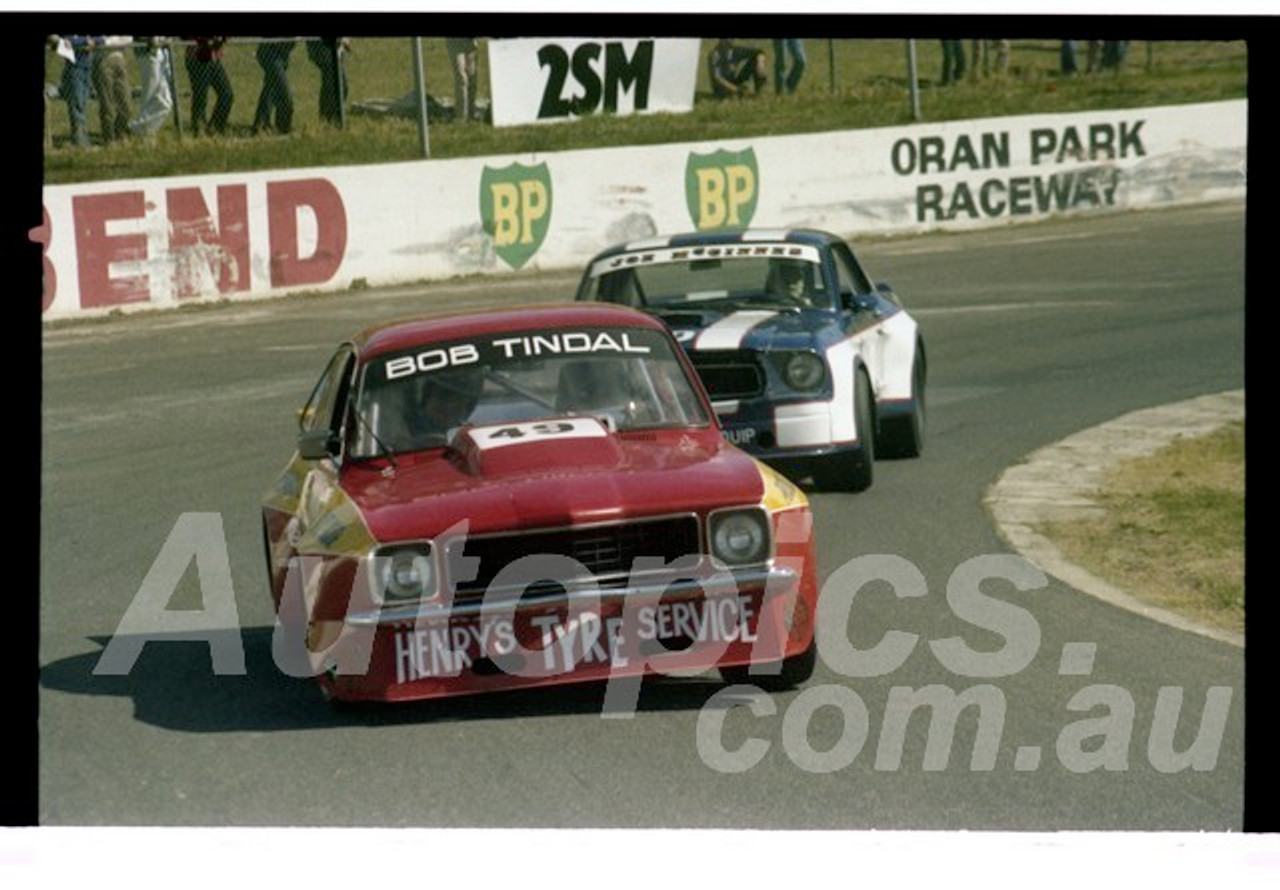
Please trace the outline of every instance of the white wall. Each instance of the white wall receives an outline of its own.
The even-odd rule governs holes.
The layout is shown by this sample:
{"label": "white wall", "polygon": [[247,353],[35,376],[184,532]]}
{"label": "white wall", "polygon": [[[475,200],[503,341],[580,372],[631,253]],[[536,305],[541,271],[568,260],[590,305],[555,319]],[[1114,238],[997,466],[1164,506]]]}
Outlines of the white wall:
{"label": "white wall", "polygon": [[46,320],[215,299],[248,299],[304,290],[342,290],[358,283],[380,286],[473,273],[580,267],[598,250],[616,241],[659,233],[734,226],[820,227],[848,237],[1017,223],[1062,213],[1093,213],[1245,196],[1247,102],[1242,100],[1207,104],[1003,118],[791,136],[478,158],[91,183],[44,188],[45,224],[31,236],[46,243],[43,316]]}

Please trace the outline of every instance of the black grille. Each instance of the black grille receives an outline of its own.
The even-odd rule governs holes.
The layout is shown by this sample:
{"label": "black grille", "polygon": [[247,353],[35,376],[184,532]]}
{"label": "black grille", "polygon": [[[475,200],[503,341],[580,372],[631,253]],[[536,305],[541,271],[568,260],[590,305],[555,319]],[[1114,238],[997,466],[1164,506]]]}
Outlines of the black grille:
{"label": "black grille", "polygon": [[[585,566],[591,578],[604,587],[624,585],[637,557],[660,557],[665,563],[700,551],[697,517],[685,516],[663,519],[472,538],[448,546],[447,555],[451,577],[459,577],[459,556],[479,559],[479,568],[474,580],[455,584],[454,602],[480,600],[496,576],[510,563],[525,556],[544,554],[570,557]],[[560,586],[556,581],[587,579],[526,579],[535,581],[526,592],[533,594],[557,590]]]}
{"label": "black grille", "polygon": [[705,353],[693,352],[690,357],[706,389],[713,400],[754,398],[763,393],[765,385],[764,377],[756,357],[752,354],[739,351],[718,351]]}

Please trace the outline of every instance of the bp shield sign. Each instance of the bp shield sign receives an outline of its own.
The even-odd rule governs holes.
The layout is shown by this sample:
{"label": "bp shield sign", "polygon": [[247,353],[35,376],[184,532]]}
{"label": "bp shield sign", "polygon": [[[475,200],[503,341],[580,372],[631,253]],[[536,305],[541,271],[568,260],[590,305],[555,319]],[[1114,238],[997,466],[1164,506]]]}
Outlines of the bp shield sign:
{"label": "bp shield sign", "polygon": [[687,205],[695,228],[701,231],[706,230],[744,228],[748,227],[756,209],[759,190],[758,164],[752,148],[736,152],[723,150],[703,155],[691,153],[686,164],[685,183]]}
{"label": "bp shield sign", "polygon": [[532,167],[516,163],[500,169],[485,167],[481,176],[480,191],[480,207],[483,229],[491,237],[495,253],[512,268],[519,269],[537,252],[544,240],[549,226],[552,201],[551,179],[546,162]]}

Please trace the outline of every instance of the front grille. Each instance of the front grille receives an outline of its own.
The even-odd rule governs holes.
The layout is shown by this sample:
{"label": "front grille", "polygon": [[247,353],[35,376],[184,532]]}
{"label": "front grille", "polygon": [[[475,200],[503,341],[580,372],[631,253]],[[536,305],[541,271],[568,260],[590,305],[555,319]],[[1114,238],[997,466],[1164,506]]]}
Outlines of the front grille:
{"label": "front grille", "polygon": [[757,397],[763,393],[765,386],[764,376],[755,355],[745,352],[733,350],[700,353],[694,352],[690,354],[692,362],[712,400],[744,399]]}
{"label": "front grille", "polygon": [[454,584],[454,603],[480,600],[499,573],[518,558],[541,554],[570,557],[586,568],[588,575],[582,578],[521,579],[532,582],[525,593],[534,594],[558,591],[565,581],[593,580],[603,588],[625,585],[636,557],[658,557],[667,562],[701,551],[697,518],[690,515],[677,517],[502,535],[472,537],[447,545],[446,556],[451,578],[460,576],[460,558],[477,559],[479,568],[473,580]]}

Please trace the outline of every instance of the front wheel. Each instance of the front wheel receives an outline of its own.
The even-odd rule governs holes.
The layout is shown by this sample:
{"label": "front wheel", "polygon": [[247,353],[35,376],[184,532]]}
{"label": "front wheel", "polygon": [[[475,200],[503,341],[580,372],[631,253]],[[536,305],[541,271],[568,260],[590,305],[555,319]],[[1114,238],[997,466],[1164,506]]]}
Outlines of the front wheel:
{"label": "front wheel", "polygon": [[816,638],[803,652],[783,660],[777,673],[753,673],[750,666],[720,667],[719,672],[723,680],[729,684],[745,684],[754,685],[767,692],[787,691],[805,682],[813,675],[816,664]]}
{"label": "front wheel", "polygon": [[856,432],[859,441],[857,447],[824,458],[814,470],[814,481],[818,488],[825,490],[860,492],[869,488],[873,481],[876,446],[872,389],[866,372],[860,369],[857,374],[854,404]]}
{"label": "front wheel", "polygon": [[885,456],[899,458],[918,458],[923,451],[925,432],[925,369],[923,356],[918,353],[912,367],[912,384],[910,412],[904,415],[883,419],[880,434],[881,453]]}

